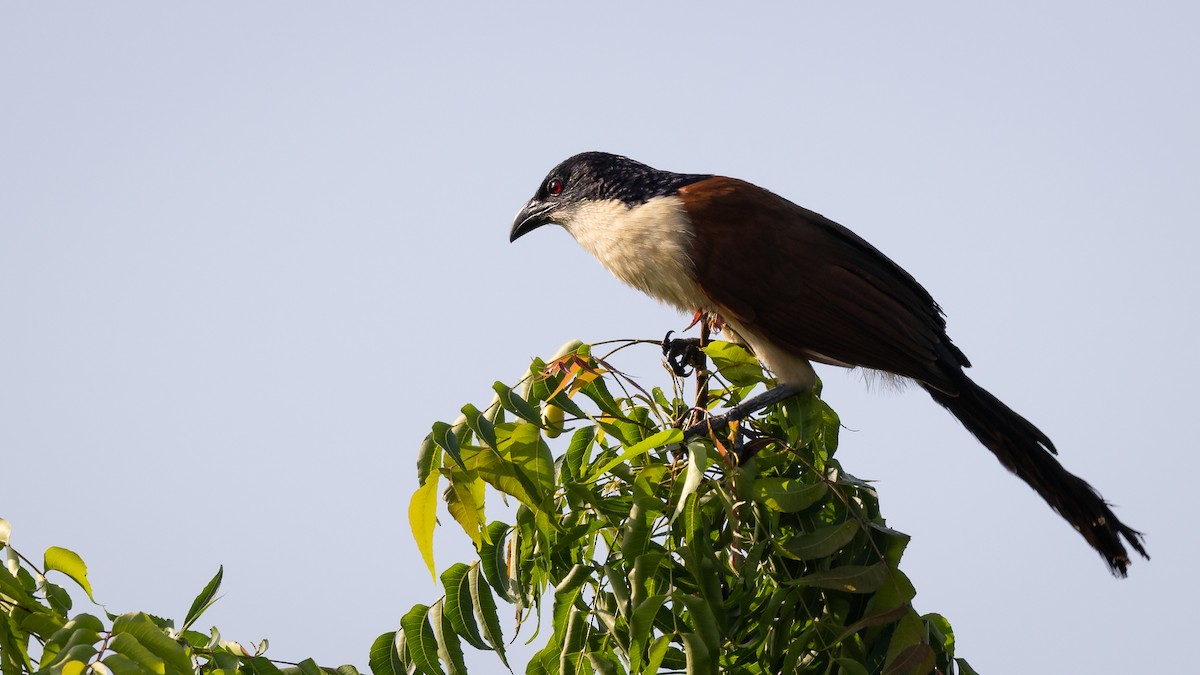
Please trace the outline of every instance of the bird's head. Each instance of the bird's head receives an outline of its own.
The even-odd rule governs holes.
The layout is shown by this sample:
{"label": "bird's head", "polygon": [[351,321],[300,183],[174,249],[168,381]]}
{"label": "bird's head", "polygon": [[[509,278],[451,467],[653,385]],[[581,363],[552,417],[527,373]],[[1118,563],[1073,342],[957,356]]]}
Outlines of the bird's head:
{"label": "bird's head", "polygon": [[623,156],[600,152],[585,152],[567,159],[552,169],[542,181],[534,195],[516,215],[510,234],[510,241],[514,241],[525,234],[546,224],[555,224],[569,228],[575,219],[597,206],[620,204],[630,209],[656,197],[674,193],[679,187],[707,177],[703,175],[678,174],[658,170]]}

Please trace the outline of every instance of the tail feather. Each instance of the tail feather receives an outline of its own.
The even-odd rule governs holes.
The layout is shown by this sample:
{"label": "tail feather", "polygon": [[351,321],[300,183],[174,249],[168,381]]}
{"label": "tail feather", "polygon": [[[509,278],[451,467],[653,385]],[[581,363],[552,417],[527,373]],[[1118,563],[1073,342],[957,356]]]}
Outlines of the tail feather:
{"label": "tail feather", "polygon": [[1105,560],[1114,574],[1125,577],[1130,561],[1125,542],[1145,558],[1150,559],[1144,548],[1141,533],[1123,524],[1096,490],[1085,481],[1067,471],[1054,456],[1057,452],[1048,437],[1036,427],[963,374],[958,395],[951,395],[930,387],[925,387],[934,400],[946,408],[1011,471],[1024,480],[1056,511],[1074,527]]}

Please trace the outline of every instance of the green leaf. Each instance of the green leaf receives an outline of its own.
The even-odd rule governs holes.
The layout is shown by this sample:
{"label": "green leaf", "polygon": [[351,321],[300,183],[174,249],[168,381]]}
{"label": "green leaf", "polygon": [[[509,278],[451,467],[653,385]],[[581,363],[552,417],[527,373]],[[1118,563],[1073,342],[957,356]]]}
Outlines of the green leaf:
{"label": "green leaf", "polygon": [[[407,648],[403,632],[386,633],[375,640],[372,647],[372,668],[378,667],[382,668],[389,667],[393,669],[391,675],[414,675],[418,672],[416,666],[412,661]],[[374,673],[376,675],[388,675],[383,671]],[[382,644],[390,637],[387,645]],[[382,653],[385,648],[387,653]],[[386,658],[386,663],[382,660]]]}
{"label": "green leaf", "polygon": [[449,675],[465,675],[466,671],[461,644],[451,622],[445,617],[443,609],[444,601],[438,601],[430,608],[429,617],[437,645],[437,653],[442,663],[446,664]]}
{"label": "green leaf", "polygon": [[[639,555],[634,561],[633,568],[629,573],[630,595],[630,602],[634,608],[641,606],[647,598],[654,594],[656,589],[655,578],[659,569],[664,564],[665,558],[664,554],[660,549]],[[625,566],[628,569],[627,562]]]}
{"label": "green leaf", "polygon": [[507,573],[501,574],[506,565],[504,544],[510,529],[509,525],[501,521],[493,521],[487,528],[488,537],[484,541],[480,549],[480,567],[483,571],[487,580],[507,602],[513,603],[517,602],[517,596],[507,584],[508,577]]}
{"label": "green leaf", "polygon": [[904,673],[926,673],[932,670],[935,658],[934,652],[925,641],[925,625],[914,611],[910,611],[908,615],[900,620],[889,643],[883,671],[884,675],[898,675]]}
{"label": "green leaf", "polygon": [[634,499],[627,518],[621,530],[622,534],[619,545],[619,549],[623,558],[627,560],[633,559],[644,553],[649,546],[651,539],[651,527],[660,514],[660,506],[658,501],[651,498],[640,497]]}
{"label": "green leaf", "polygon": [[718,671],[717,665],[718,659],[711,654],[705,641],[695,633],[684,633],[680,636],[683,642],[686,659],[686,675],[717,675]]}
{"label": "green leaf", "polygon": [[645,669],[642,672],[646,675],[655,675],[661,666],[671,644],[670,636],[664,635],[654,640],[650,647],[646,661]]}
{"label": "green leaf", "polygon": [[187,645],[195,649],[210,649],[219,643],[219,633],[215,627],[211,628],[216,637],[215,641],[212,636],[194,630],[180,630],[178,637],[186,641]]}
{"label": "green leaf", "polygon": [[[898,621],[909,613],[912,608],[905,604],[900,606],[878,609],[871,608],[866,616],[845,628],[835,642],[842,642],[865,628],[894,623]],[[871,599],[877,599],[878,594]]]}
{"label": "green leaf", "polygon": [[468,403],[461,408],[461,411],[465,417],[467,425],[472,432],[482,443],[491,448],[495,449],[497,444],[497,440],[493,424],[473,405]]}
{"label": "green leaf", "polygon": [[472,605],[483,631],[483,635],[495,650],[505,667],[511,670],[506,658],[503,639],[495,602],[488,584],[481,575],[479,566],[472,566],[468,572],[467,579],[472,601]]}
{"label": "green leaf", "polygon": [[[61,669],[63,665],[72,659],[89,660],[95,653],[93,645],[99,642],[103,625],[96,617],[86,614],[81,614],[71,620],[66,622],[63,627],[50,636],[45,643],[39,666],[43,669],[52,668]],[[6,622],[10,619],[4,616]]]}
{"label": "green leaf", "polygon": [[948,620],[942,615],[935,613],[929,613],[921,616],[922,621],[925,623],[929,634],[937,637],[940,649],[946,654],[952,655],[954,651],[955,638],[953,630]]}
{"label": "green leaf", "polygon": [[432,433],[428,433],[423,439],[418,452],[417,464],[418,484],[423,485],[426,481],[430,472],[434,470],[441,465],[441,450],[438,445],[434,442]]}
{"label": "green leaf", "polygon": [[497,449],[483,448],[464,448],[463,456],[466,467],[495,488],[517,499],[531,508],[540,511],[549,509],[554,486],[554,462],[548,446],[542,438],[538,427],[524,422],[513,424],[496,425]]}
{"label": "green leaf", "polygon": [[449,488],[443,493],[449,513],[471,539],[478,550],[481,543],[481,536],[486,525],[486,518],[484,508],[485,482],[474,473],[455,468],[450,473]]}
{"label": "green leaf", "polygon": [[569,611],[581,597],[583,587],[590,578],[594,569],[589,565],[575,564],[555,588],[555,594],[553,614],[553,623],[556,634],[560,634],[565,630]]}
{"label": "green leaf", "polygon": [[588,661],[588,665],[592,668],[594,675],[624,675],[625,671],[615,652],[611,650],[607,651],[599,652],[592,650],[586,650],[586,656]]}
{"label": "green leaf", "polygon": [[571,675],[559,673],[558,668],[560,664],[559,659],[559,651],[553,641],[534,654],[530,659],[526,669],[526,675]]}
{"label": "green leaf", "polygon": [[603,378],[596,378],[586,383],[579,391],[595,403],[600,410],[605,413],[619,419],[625,416],[625,411],[616,402],[606,385]]}
{"label": "green leaf", "polygon": [[464,467],[460,452],[459,442],[452,425],[440,421],[433,424],[431,434],[433,442],[453,458],[458,465]]}
{"label": "green leaf", "polygon": [[422,486],[413,494],[408,511],[410,527],[419,550],[434,580],[436,581],[436,571],[433,552],[433,536],[437,521],[437,499],[438,481],[440,476],[439,472],[431,472]]}
{"label": "green leaf", "polygon": [[587,480],[589,482],[595,481],[616,466],[622,463],[655,449],[682,442],[684,434],[682,430],[672,428],[660,431],[641,441],[627,448],[621,455],[606,462],[600,466],[592,470]]}
{"label": "green leaf", "polygon": [[49,675],[80,675],[97,653],[96,648],[90,644],[76,644],[63,651],[47,668]]}
{"label": "green leaf", "polygon": [[137,639],[128,634],[117,634],[109,641],[109,648],[147,672],[165,675],[165,661],[140,643]]}
{"label": "green leaf", "polygon": [[21,586],[26,592],[33,593],[40,589],[42,582],[35,578],[26,567],[20,566],[20,560],[14,550],[11,547],[6,550],[6,556],[8,565],[16,568],[10,571],[15,575]]}
{"label": "green leaf", "polygon": [[325,675],[321,668],[310,658],[300,661],[296,666],[297,668],[302,675]]}
{"label": "green leaf", "polygon": [[241,662],[248,665],[251,672],[255,675],[284,675],[284,671],[275,666],[270,660],[262,656],[254,656],[247,659],[243,658]]}
{"label": "green leaf", "polygon": [[4,566],[0,564],[0,592],[12,599],[17,605],[26,610],[32,612],[45,611],[36,599],[27,592],[19,580]]}
{"label": "green leaf", "polygon": [[689,594],[676,596],[676,599],[684,604],[688,611],[697,636],[702,640],[708,653],[714,656],[714,663],[721,650],[721,636],[714,613],[714,609],[708,599]]}
{"label": "green leaf", "polygon": [[45,639],[64,626],[66,620],[59,615],[46,608],[39,611],[29,613],[21,620],[19,626],[21,630]]}
{"label": "green leaf", "polygon": [[905,549],[910,541],[910,536],[876,522],[871,522],[870,527],[872,538],[884,554],[884,559],[894,567],[898,565]]}
{"label": "green leaf", "polygon": [[[212,651],[212,658],[207,666],[226,672],[232,672],[240,669],[242,662],[241,660],[248,651],[238,643],[227,643],[223,645],[218,644],[217,648]],[[288,668],[295,675],[296,667]]]}
{"label": "green leaf", "polygon": [[628,571],[624,564],[609,563],[602,566],[609,585],[609,589],[616,604],[616,610],[623,616],[628,617],[631,611],[630,604],[630,593]]}
{"label": "green leaf", "polygon": [[811,573],[800,577],[797,581],[800,585],[845,591],[851,593],[874,593],[889,579],[889,569],[886,563],[877,563],[870,566],[847,565],[829,570]]}
{"label": "green leaf", "polygon": [[655,594],[647,598],[635,608],[629,623],[629,644],[630,672],[635,673],[639,671],[647,642],[653,637],[652,631],[655,618],[668,596],[664,594]]}
{"label": "green leaf", "polygon": [[889,578],[874,595],[868,604],[867,614],[882,612],[899,607],[906,607],[915,596],[916,592],[911,582],[903,572],[894,568],[889,568]]}
{"label": "green leaf", "polygon": [[20,675],[36,671],[29,656],[27,648],[29,636],[16,627],[12,616],[6,611],[0,611],[0,672],[4,675]]}
{"label": "green leaf", "polygon": [[565,463],[568,469],[567,474],[570,479],[578,479],[582,477],[582,468],[588,464],[596,436],[596,430],[594,426],[588,425],[577,429],[573,434],[565,454]]}
{"label": "green leaf", "polygon": [[713,341],[703,347],[702,351],[709,357],[720,374],[732,384],[739,387],[754,385],[766,381],[761,366],[753,355],[746,349],[740,345],[724,341]]}
{"label": "green leaf", "polygon": [[181,633],[190,628],[199,617],[217,600],[217,596],[223,577],[223,564],[215,575],[194,600],[186,615],[183,625],[180,629]]}
{"label": "green leaf", "polygon": [[954,660],[955,664],[958,668],[959,675],[979,675],[976,670],[974,670],[964,658],[955,658]]}
{"label": "green leaf", "polygon": [[380,635],[373,643],[370,650],[368,665],[374,675],[400,675],[405,672],[397,654],[396,645],[397,632],[393,631]]}
{"label": "green leaf", "polygon": [[496,381],[493,385],[493,389],[498,396],[501,406],[525,420],[536,425],[541,423],[540,414],[537,408],[531,404],[502,382]]}
{"label": "green leaf", "polygon": [[62,616],[66,616],[73,605],[72,599],[67,591],[62,586],[46,581],[43,588],[49,605]]}
{"label": "green leaf", "polygon": [[792,537],[783,544],[783,548],[793,556],[800,560],[812,560],[827,557],[841,549],[852,541],[859,530],[858,521],[851,519],[838,524],[816,529],[812,532]]}
{"label": "green leaf", "polygon": [[469,604],[473,604],[468,578],[470,567],[462,563],[455,563],[440,575],[445,594],[443,614],[450,622],[455,632],[462,636],[476,649],[489,650],[488,644],[483,640],[473,613]]}
{"label": "green leaf", "polygon": [[445,675],[438,660],[438,644],[432,628],[427,620],[430,609],[427,605],[417,604],[401,619],[401,624],[409,654],[418,670],[426,675]]}
{"label": "green leaf", "polygon": [[70,622],[83,629],[97,633],[102,633],[105,629],[103,622],[95,616],[86,613],[82,613],[75,616]]}
{"label": "green leaf", "polygon": [[[561,631],[558,672],[564,675],[572,675],[580,670],[587,660],[584,654],[585,641],[584,637],[587,627],[589,612],[577,605],[572,605],[569,610],[565,625]],[[556,635],[560,632],[556,629]]]}
{"label": "green leaf", "polygon": [[679,517],[687,503],[687,498],[695,492],[699,486],[702,478],[709,465],[707,454],[708,443],[699,439],[688,443],[687,447],[689,461],[683,485],[680,491],[676,508],[672,516],[672,520]]}
{"label": "green leaf", "polygon": [[103,658],[102,662],[109,670],[114,675],[150,675],[155,672],[144,668],[138,663],[120,653],[112,653]]}
{"label": "green leaf", "polygon": [[821,482],[809,485],[796,478],[763,477],[755,481],[751,490],[749,497],[772,510],[787,513],[795,513],[808,508],[824,497],[828,489],[827,483]]}
{"label": "green leaf", "polygon": [[545,510],[545,499],[553,493],[555,486],[554,460],[548,446],[542,438],[539,427],[533,424],[519,423],[511,427],[504,425],[497,427],[497,437],[499,445],[504,448],[512,465],[514,473],[533,494],[527,504],[532,508]]}
{"label": "green leaf", "polygon": [[113,635],[129,635],[155,655],[164,661],[168,672],[191,675],[192,671],[190,657],[183,646],[171,638],[144,613],[128,613],[117,617],[113,624]]}

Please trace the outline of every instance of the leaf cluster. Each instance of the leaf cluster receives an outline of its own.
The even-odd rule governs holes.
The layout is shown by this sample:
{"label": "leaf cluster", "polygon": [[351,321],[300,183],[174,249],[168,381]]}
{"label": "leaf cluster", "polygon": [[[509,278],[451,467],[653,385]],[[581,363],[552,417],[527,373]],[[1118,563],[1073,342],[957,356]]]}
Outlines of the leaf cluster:
{"label": "leaf cluster", "polygon": [[[549,637],[526,667],[527,674],[623,673],[972,673],[965,661],[955,658],[952,627],[940,614],[919,614],[911,605],[916,590],[898,566],[909,537],[885,525],[874,488],[844,472],[835,458],[840,421],[815,391],[777,404],[737,426],[686,442],[681,429],[705,418],[709,409],[736,403],[770,381],[751,354],[731,343],[714,342],[703,348],[717,371],[699,373],[699,394],[689,403],[682,379],[672,375],[668,388],[643,389],[582,343],[574,342],[548,362],[535,358],[523,380],[513,385],[496,382],[492,403],[482,410],[468,403],[455,423],[436,422],[422,444],[417,463],[419,485],[409,508],[410,525],[431,573],[439,500],[477,548],[478,559],[453,564],[439,576],[446,594],[431,605],[416,605],[402,618],[399,630],[378,637],[369,662],[375,675],[465,673],[462,643],[493,652],[508,666],[496,598],[514,607],[514,634],[532,622],[539,633],[549,624]],[[486,520],[485,496],[493,490],[517,505],[512,522]]]}
{"label": "leaf cluster", "polygon": [[191,604],[182,623],[177,629],[173,621],[141,612],[114,614],[97,605],[100,614],[74,611],[74,602],[66,587],[56,582],[60,576],[75,584],[95,603],[85,563],[75,552],[59,547],[47,548],[40,568],[10,545],[11,525],[0,518],[0,549],[5,553],[5,564],[0,567],[0,674],[89,675],[359,675],[351,665],[332,669],[318,667],[311,659],[290,664],[269,660],[264,654],[268,646],[266,639],[249,649],[237,642],[223,640],[215,627],[205,634],[192,627],[217,599],[224,571],[220,569]]}

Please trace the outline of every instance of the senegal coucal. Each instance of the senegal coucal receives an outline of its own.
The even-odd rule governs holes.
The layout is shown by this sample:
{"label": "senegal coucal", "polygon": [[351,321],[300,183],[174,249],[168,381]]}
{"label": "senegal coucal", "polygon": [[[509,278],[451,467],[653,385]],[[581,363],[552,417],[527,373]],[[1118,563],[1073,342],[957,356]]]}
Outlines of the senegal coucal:
{"label": "senegal coucal", "polygon": [[753,184],[724,176],[664,172],[621,156],[591,151],[571,157],[552,169],[512,224],[511,241],[547,223],[561,225],[621,281],[681,310],[719,316],[779,380],[778,397],[808,390],[816,381],[811,362],[872,369],[915,381],[962,423],[1000,462],[1030,485],[1100,553],[1114,573],[1124,576],[1130,563],[1125,542],[1147,559],[1140,533],[1122,523],[1095,489],[1057,462],[1055,446],[1043,432],[971,380],[963,371],[971,363],[946,334],[944,314],[928,292],[909,274],[873,246],[843,226]]}

